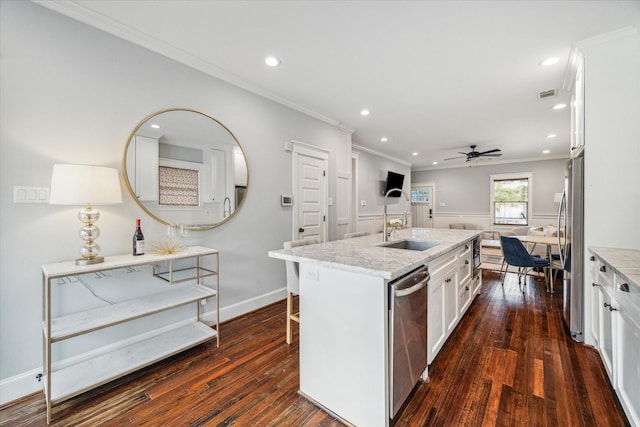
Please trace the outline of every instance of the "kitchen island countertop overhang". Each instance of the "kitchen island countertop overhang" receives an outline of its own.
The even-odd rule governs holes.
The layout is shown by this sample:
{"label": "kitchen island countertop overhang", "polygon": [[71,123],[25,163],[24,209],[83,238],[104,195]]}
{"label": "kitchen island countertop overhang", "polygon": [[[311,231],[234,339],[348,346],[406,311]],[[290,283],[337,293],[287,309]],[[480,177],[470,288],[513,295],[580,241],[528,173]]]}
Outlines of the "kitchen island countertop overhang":
{"label": "kitchen island countertop overhang", "polygon": [[[397,231],[394,237],[387,242],[383,242],[381,233],[356,238],[333,241],[289,249],[274,250],[267,252],[270,257],[279,259],[305,263],[382,278],[388,280],[393,280],[425,264],[430,260],[448,252],[470,240],[480,236],[481,230],[461,230],[426,228],[408,228]],[[439,244],[424,251],[391,248],[384,245],[403,240],[408,240],[420,242],[435,241]]]}

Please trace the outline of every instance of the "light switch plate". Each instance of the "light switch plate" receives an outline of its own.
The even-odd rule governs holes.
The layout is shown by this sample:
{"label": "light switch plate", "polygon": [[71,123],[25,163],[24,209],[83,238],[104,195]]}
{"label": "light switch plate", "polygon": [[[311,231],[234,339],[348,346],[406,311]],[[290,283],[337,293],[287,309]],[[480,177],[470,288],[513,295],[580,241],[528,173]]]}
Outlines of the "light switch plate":
{"label": "light switch plate", "polygon": [[14,203],[19,204],[47,204],[49,200],[49,188],[47,187],[14,186]]}

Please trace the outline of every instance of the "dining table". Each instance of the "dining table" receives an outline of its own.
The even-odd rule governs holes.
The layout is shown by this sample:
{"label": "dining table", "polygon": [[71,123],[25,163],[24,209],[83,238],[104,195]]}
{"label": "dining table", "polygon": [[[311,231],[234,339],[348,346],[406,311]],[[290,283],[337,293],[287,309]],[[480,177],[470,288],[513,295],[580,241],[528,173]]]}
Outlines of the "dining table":
{"label": "dining table", "polygon": [[518,235],[517,238],[524,243],[531,243],[534,245],[530,250],[531,253],[535,249],[535,245],[540,244],[546,245],[546,256],[549,263],[549,267],[547,273],[546,288],[547,292],[554,293],[554,288],[552,280],[553,276],[551,267],[552,261],[552,247],[560,245],[564,247],[565,243],[565,238],[556,236],[532,235]]}

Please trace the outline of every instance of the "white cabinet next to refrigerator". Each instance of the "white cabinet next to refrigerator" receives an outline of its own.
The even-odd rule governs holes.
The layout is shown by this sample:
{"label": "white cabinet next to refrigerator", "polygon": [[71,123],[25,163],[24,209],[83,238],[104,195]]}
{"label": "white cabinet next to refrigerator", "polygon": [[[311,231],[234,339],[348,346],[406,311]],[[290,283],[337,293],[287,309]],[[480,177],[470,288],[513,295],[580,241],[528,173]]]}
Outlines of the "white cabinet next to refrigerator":
{"label": "white cabinet next to refrigerator", "polygon": [[612,385],[631,424],[635,426],[640,425],[640,359],[637,354],[640,346],[640,250],[631,250],[604,248],[590,248],[591,255],[591,280],[594,291],[592,318],[592,329],[597,329],[597,348]]}

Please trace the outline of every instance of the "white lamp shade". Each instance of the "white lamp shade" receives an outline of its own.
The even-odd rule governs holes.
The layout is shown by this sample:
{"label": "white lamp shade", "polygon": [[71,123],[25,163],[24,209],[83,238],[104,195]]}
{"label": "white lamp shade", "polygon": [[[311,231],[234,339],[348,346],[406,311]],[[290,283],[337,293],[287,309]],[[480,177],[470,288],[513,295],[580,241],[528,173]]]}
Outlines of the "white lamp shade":
{"label": "white lamp shade", "polygon": [[85,165],[53,165],[49,203],[59,205],[85,205],[89,203],[93,205],[102,205],[122,203],[122,198],[118,170],[113,168]]}

